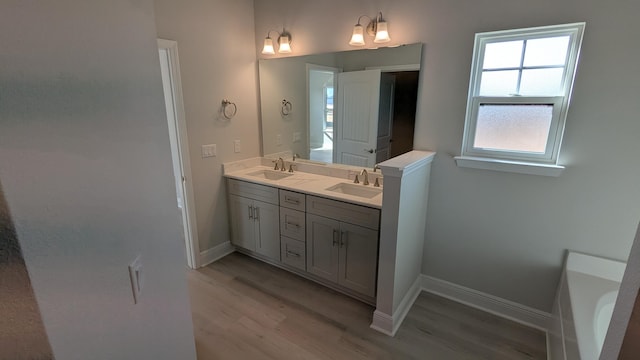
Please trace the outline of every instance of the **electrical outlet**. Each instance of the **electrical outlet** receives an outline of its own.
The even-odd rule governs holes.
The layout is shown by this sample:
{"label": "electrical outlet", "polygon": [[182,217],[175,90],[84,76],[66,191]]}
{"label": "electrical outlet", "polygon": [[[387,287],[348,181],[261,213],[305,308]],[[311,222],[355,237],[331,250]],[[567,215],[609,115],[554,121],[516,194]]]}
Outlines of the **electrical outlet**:
{"label": "electrical outlet", "polygon": [[217,149],[216,144],[210,144],[208,145],[202,145],[202,150],[201,148],[202,154],[202,158],[210,157],[214,157],[217,156]]}
{"label": "electrical outlet", "polygon": [[234,152],[236,153],[240,153],[241,151],[241,144],[240,140],[234,140]]}
{"label": "electrical outlet", "polygon": [[282,144],[282,136],[281,134],[277,134],[276,137],[276,144],[277,146],[281,146]]}
{"label": "electrical outlet", "polygon": [[134,301],[134,305],[135,304],[139,303],[141,299],[141,293],[143,286],[144,281],[143,280],[142,265],[140,255],[128,266]]}
{"label": "electrical outlet", "polygon": [[294,132],[293,135],[293,142],[299,142],[301,138],[301,133],[299,132]]}

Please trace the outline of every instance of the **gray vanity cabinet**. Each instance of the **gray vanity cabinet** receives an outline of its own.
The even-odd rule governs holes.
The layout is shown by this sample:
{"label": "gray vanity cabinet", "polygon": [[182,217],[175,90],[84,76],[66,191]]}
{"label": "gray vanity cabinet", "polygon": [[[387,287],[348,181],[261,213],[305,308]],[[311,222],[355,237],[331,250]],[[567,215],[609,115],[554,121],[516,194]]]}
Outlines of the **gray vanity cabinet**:
{"label": "gray vanity cabinet", "polygon": [[341,286],[369,297],[375,297],[377,267],[378,259],[378,242],[379,210],[312,196],[307,196],[307,272],[336,283]]}
{"label": "gray vanity cabinet", "polygon": [[280,240],[278,196],[277,189],[261,185],[238,181],[230,179],[228,183],[229,189],[229,206],[232,236],[231,240],[234,245],[254,252],[270,259],[280,261]]}

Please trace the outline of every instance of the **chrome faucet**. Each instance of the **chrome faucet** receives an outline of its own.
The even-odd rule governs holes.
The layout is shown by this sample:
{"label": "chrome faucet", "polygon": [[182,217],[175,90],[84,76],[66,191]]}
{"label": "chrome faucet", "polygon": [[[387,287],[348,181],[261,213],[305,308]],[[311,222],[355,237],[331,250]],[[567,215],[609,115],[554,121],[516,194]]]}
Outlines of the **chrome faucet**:
{"label": "chrome faucet", "polygon": [[367,169],[363,169],[361,173],[361,175],[363,175],[364,176],[363,185],[369,185],[368,174],[366,170]]}

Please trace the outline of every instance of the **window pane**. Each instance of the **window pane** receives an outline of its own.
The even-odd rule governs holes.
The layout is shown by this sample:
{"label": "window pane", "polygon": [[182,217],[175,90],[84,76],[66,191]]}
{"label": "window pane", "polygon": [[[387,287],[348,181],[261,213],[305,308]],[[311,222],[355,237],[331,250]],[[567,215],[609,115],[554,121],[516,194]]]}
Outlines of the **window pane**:
{"label": "window pane", "polygon": [[520,88],[520,95],[543,95],[554,96],[562,94],[561,89],[562,79],[564,68],[551,68],[547,69],[537,69],[523,70]]}
{"label": "window pane", "polygon": [[520,67],[522,54],[523,41],[519,40],[517,41],[499,42],[486,44],[484,58],[483,69],[492,69],[505,68]]}
{"label": "window pane", "polygon": [[482,73],[479,95],[484,96],[507,96],[516,93],[517,84],[519,71],[515,70],[511,70],[507,71],[486,71]]}
{"label": "window pane", "polygon": [[559,37],[555,37],[527,40],[524,62],[524,67],[535,66],[560,65],[565,65],[570,37],[568,36],[563,36]]}
{"label": "window pane", "polygon": [[529,105],[493,104],[482,104],[479,106],[475,138],[473,147],[487,149],[523,152],[545,153],[554,105],[540,104]]}

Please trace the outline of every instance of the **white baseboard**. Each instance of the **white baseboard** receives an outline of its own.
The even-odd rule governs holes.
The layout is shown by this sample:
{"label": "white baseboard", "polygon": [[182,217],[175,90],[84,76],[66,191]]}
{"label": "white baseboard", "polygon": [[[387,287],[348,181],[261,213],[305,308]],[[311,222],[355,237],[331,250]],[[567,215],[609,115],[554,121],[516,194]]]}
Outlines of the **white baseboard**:
{"label": "white baseboard", "polygon": [[234,247],[231,244],[229,240],[212,248],[210,248],[204,251],[200,252],[200,263],[199,261],[200,268],[206,266],[235,251]]}
{"label": "white baseboard", "polygon": [[418,276],[403,298],[397,308],[391,316],[377,310],[374,313],[372,323],[369,327],[373,329],[393,337],[399,328],[411,308],[422,290],[421,286],[423,281],[420,275]]}
{"label": "white baseboard", "polygon": [[547,332],[552,318],[551,314],[546,312],[535,309],[504,299],[472,289],[422,274],[422,289],[426,291],[449,299],[493,314],[540,330]]}

